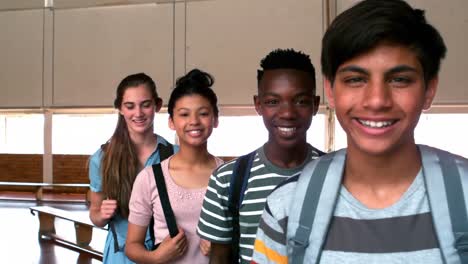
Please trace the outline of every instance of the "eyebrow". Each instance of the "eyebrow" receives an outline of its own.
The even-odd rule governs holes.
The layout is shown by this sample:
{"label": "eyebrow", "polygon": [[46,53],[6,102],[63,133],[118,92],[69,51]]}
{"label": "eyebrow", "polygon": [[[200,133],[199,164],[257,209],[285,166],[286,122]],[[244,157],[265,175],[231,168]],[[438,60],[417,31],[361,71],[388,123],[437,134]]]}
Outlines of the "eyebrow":
{"label": "eyebrow", "polygon": [[416,68],[406,65],[400,65],[391,69],[386,72],[386,75],[398,73],[403,72],[414,72],[418,73],[418,70]]}
{"label": "eyebrow", "polygon": [[352,65],[341,68],[337,71],[337,75],[338,73],[351,72],[355,72],[363,74],[369,75],[369,72],[366,70],[364,68],[353,65]]}
{"label": "eyebrow", "polygon": [[[130,101],[131,102],[126,101],[128,102],[123,102],[124,105],[133,105],[137,103]],[[148,100],[145,100],[139,103],[141,104],[145,104],[145,103],[153,101],[150,99],[146,99]]]}
{"label": "eyebrow", "polygon": [[[192,109],[185,107],[180,107],[182,108],[177,108],[176,110],[177,112],[182,111],[189,111]],[[204,106],[200,107],[194,110],[196,111],[205,110],[205,109],[209,109],[211,108],[207,106]]]}
{"label": "eyebrow", "polygon": [[[310,92],[301,92],[294,95],[294,97],[305,96],[315,96],[314,91]],[[263,97],[268,96],[277,97],[281,97],[281,95],[279,94],[274,93],[270,92],[265,92],[267,93],[263,93],[260,95],[259,93],[259,96]]]}
{"label": "eyebrow", "polygon": [[[402,72],[416,72],[417,74],[418,70],[416,68],[406,65],[399,65],[390,69],[385,72],[385,75],[389,75]],[[367,75],[370,75],[369,71],[361,67],[353,65],[350,65],[339,69],[337,73],[350,72],[355,72]]]}

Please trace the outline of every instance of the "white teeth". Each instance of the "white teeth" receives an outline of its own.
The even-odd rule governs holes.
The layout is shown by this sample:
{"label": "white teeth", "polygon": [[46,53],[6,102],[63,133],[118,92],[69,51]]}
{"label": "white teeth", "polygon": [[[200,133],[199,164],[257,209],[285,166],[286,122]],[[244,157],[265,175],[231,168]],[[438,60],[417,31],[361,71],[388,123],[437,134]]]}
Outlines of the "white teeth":
{"label": "white teeth", "polygon": [[393,124],[395,122],[391,121],[375,121],[363,120],[359,120],[360,123],[366,126],[373,128],[381,128],[389,126]]}
{"label": "white teeth", "polygon": [[294,132],[296,129],[295,127],[278,127],[278,128],[281,132],[290,133]]}
{"label": "white teeth", "polygon": [[189,134],[193,136],[197,136],[201,134],[201,130],[190,130],[192,131],[188,131]]}

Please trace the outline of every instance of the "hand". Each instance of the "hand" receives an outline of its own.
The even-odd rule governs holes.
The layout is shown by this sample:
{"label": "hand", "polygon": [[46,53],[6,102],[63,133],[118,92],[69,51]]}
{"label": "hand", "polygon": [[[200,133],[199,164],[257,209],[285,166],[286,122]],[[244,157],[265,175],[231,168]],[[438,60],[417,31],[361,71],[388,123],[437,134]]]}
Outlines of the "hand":
{"label": "hand", "polygon": [[170,235],[166,236],[154,252],[159,256],[157,257],[160,262],[168,262],[173,260],[183,255],[186,251],[188,247],[188,243],[183,230],[179,227],[179,233],[173,238],[170,237]]}
{"label": "hand", "polygon": [[100,217],[103,219],[108,220],[113,217],[117,208],[117,201],[115,200],[109,200],[107,199],[102,201],[100,209]]}
{"label": "hand", "polygon": [[200,244],[199,246],[201,251],[204,256],[208,256],[210,254],[211,248],[211,242],[203,239],[200,239]]}

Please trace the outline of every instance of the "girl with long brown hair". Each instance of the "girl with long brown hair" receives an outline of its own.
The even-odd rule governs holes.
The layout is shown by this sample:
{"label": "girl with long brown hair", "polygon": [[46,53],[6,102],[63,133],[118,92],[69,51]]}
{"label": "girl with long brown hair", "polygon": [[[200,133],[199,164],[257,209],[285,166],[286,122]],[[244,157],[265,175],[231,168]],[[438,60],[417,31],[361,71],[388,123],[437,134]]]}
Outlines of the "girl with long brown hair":
{"label": "girl with long brown hair", "polygon": [[[162,151],[166,149],[172,150],[172,146],[161,136],[154,134],[153,123],[155,113],[159,111],[162,105],[162,100],[158,96],[155,83],[149,76],[143,73],[139,73],[128,76],[122,80],[117,88],[114,107],[119,110],[117,125],[113,135],[98,151],[91,156],[89,164],[89,172],[91,195],[90,218],[95,225],[102,226],[109,225],[109,233],[106,240],[103,257],[103,263],[111,263],[115,264],[126,263],[133,263],[125,256],[124,251],[128,222],[129,202],[133,183],[138,172],[146,166],[161,162]],[[148,235],[145,240],[149,247],[152,243]]]}

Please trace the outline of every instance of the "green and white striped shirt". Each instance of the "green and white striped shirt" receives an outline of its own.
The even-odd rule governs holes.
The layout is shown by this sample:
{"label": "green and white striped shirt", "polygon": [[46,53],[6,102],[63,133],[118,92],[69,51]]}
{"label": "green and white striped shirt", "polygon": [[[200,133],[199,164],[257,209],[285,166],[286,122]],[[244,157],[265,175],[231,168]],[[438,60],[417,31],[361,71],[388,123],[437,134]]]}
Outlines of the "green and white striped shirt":
{"label": "green and white striped shirt", "polygon": [[[264,151],[264,147],[258,148],[251,168],[247,186],[244,195],[239,214],[241,236],[239,249],[241,257],[241,263],[250,263],[257,230],[267,197],[277,185],[286,179],[292,176],[299,175],[305,164],[323,154],[322,152],[309,145],[309,151],[308,156],[300,166],[287,169],[278,167],[272,164],[266,157]],[[210,178],[206,194],[204,200],[198,225],[197,232],[201,237],[214,243],[227,244],[231,243],[232,237],[232,218],[228,208],[229,188],[234,166],[235,159],[219,167]]]}

